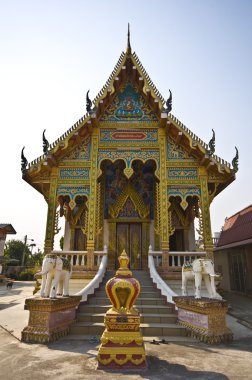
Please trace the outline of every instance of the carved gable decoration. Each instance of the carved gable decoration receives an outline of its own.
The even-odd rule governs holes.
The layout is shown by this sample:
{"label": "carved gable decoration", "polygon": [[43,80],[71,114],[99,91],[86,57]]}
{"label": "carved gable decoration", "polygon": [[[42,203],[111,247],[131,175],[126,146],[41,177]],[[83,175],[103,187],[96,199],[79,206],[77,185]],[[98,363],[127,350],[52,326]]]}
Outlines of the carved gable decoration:
{"label": "carved gable decoration", "polygon": [[113,205],[109,205],[109,214],[111,218],[116,218],[118,217],[120,212],[124,213],[125,207],[127,207],[126,201],[127,203],[128,199],[130,199],[130,203],[128,205],[130,209],[132,203],[133,206],[133,210],[134,210],[138,213],[141,218],[145,218],[149,216],[150,210],[149,205],[145,205],[141,197],[129,182],[125,187],[122,192],[118,197],[116,201]]}
{"label": "carved gable decoration", "polygon": [[178,145],[176,145],[175,141],[170,137],[168,137],[167,140],[167,159],[170,160],[186,160],[195,161],[195,159],[192,155],[191,157],[188,152],[182,147]]}
{"label": "carved gable decoration", "polygon": [[139,214],[138,210],[136,210],[132,201],[131,198],[128,198],[125,203],[123,209],[121,210],[120,211],[118,216],[124,218],[139,218]]}
{"label": "carved gable decoration", "polygon": [[89,135],[82,143],[82,144],[70,152],[65,155],[63,159],[64,161],[75,160],[90,160],[91,141],[91,139]]}
{"label": "carved gable decoration", "polygon": [[134,88],[132,84],[128,83],[125,87],[122,88],[120,92],[116,95],[111,104],[99,121],[112,122],[127,122],[132,121],[155,122],[159,122],[157,117],[147,104],[143,96]]}

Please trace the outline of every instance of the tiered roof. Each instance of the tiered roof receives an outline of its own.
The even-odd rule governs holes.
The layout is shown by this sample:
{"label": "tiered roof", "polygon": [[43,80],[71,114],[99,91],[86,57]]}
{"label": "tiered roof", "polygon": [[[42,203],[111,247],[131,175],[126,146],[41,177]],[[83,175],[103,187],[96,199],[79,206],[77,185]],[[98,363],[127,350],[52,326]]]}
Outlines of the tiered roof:
{"label": "tiered roof", "polygon": [[129,80],[136,86],[138,90],[143,96],[150,107],[159,119],[161,127],[166,129],[167,133],[174,139],[176,143],[184,147],[188,152],[198,159],[198,161],[208,169],[214,170],[221,178],[221,182],[215,191],[215,195],[221,191],[231,182],[235,179],[235,170],[232,169],[230,164],[217,156],[209,154],[209,146],[204,142],[173,115],[165,110],[165,101],[144,68],[136,53],[132,53],[129,40],[126,52],[122,52],[117,63],[107,81],[93,101],[93,108],[91,112],[84,115],[60,137],[49,146],[49,154],[44,154],[28,164],[28,167],[23,176],[24,179],[42,192],[41,187],[33,183],[32,177],[37,173],[49,170],[53,165],[57,165],[59,161],[68,151],[73,149],[81,143],[86,136],[92,132],[92,128],[98,125],[99,120],[113,100],[116,94],[122,86]]}

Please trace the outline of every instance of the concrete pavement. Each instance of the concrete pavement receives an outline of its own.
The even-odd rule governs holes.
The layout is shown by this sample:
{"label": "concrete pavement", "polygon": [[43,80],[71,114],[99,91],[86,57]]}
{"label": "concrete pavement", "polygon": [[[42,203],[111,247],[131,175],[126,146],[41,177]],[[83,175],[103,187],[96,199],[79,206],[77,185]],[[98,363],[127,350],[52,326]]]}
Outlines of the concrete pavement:
{"label": "concrete pavement", "polygon": [[[51,379],[99,379],[109,376],[111,380],[121,379],[125,380],[146,379],[211,379],[252,380],[252,330],[236,322],[236,318],[228,316],[228,324],[234,333],[234,339],[232,343],[217,345],[207,345],[196,341],[187,343],[173,342],[166,344],[154,345],[146,342],[146,349],[148,360],[148,370],[140,373],[133,372],[125,373],[114,372],[108,375],[103,371],[96,371],[96,358],[98,345],[89,341],[77,340],[72,341],[66,337],[47,345],[33,344],[27,344],[19,342],[21,331],[28,321],[28,312],[23,309],[24,299],[31,296],[35,283],[27,282],[15,282],[13,289],[7,291],[4,286],[0,286],[0,324],[6,331],[0,328],[0,360],[1,378],[6,379],[25,380],[31,378],[38,380],[46,378]],[[73,284],[74,292],[78,288],[79,284]]]}

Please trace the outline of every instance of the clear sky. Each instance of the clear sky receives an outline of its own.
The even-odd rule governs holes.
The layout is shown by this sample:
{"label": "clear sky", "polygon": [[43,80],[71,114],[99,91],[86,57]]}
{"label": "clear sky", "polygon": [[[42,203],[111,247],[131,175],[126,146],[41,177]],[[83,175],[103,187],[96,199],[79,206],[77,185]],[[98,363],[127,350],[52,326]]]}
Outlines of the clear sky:
{"label": "clear sky", "polygon": [[[53,142],[78,120],[85,112],[85,94],[89,88],[91,97],[95,97],[107,80],[122,51],[126,46],[127,22],[131,24],[131,45],[162,95],[167,98],[171,89],[173,93],[173,114],[204,141],[208,143],[212,135],[211,129],[214,128],[216,135],[216,154],[229,162],[234,158],[236,145],[240,152],[239,170],[236,181],[215,198],[211,207],[212,231],[219,231],[225,218],[252,203],[251,147],[252,137],[251,119],[252,97],[252,1],[242,0],[130,0],[126,1],[80,0],[0,0],[0,118],[1,138],[0,161],[1,165],[0,208],[0,223],[11,223],[17,232],[16,238],[22,239],[26,233],[42,250],[45,233],[47,205],[42,195],[21,179],[20,154],[23,145],[29,162],[42,154],[42,133],[45,128],[48,141]],[[56,235],[56,243],[63,234]]]}

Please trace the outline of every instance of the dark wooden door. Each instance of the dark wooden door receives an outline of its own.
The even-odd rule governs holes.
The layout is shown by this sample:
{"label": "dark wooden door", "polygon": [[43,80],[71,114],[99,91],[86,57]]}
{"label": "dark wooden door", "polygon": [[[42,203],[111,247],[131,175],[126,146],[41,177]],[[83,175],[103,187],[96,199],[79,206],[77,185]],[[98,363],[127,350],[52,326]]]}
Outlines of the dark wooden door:
{"label": "dark wooden door", "polygon": [[141,223],[117,223],[117,232],[116,236],[117,242],[117,255],[115,265],[117,269],[119,265],[117,257],[121,254],[124,248],[130,259],[130,269],[141,269],[142,246],[141,243]]}

